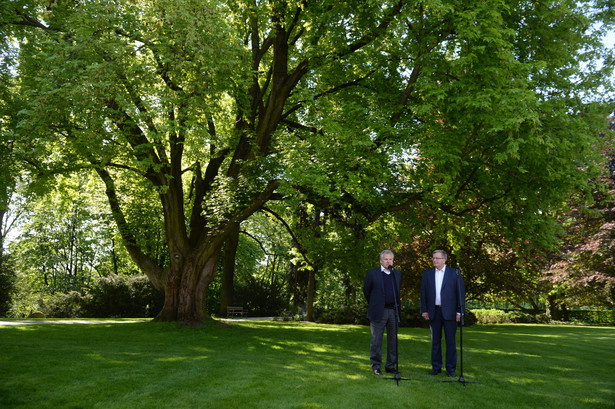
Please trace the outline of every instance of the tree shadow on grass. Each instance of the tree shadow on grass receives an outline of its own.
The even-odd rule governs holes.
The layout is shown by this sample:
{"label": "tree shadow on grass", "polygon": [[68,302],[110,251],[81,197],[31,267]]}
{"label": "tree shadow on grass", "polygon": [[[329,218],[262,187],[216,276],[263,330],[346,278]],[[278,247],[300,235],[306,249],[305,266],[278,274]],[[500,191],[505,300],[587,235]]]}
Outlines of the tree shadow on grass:
{"label": "tree shadow on grass", "polygon": [[[193,399],[197,408],[199,402],[214,400],[224,407],[234,407],[240,401],[247,407],[255,407],[255,401],[273,406],[285,400],[304,402],[331,402],[337,388],[369,400],[364,391],[391,386],[379,384],[370,371],[369,352],[369,327],[352,325],[346,326],[274,321],[233,323],[229,326],[206,324],[200,327],[183,327],[177,324],[157,323],[75,325],[43,325],[0,328],[5,374],[0,380],[0,407],[89,407],[119,401],[122,407],[155,405],[165,400],[172,402],[159,407],[173,407],[171,403]],[[615,330],[540,326],[475,326],[464,329],[464,372],[467,379],[481,382],[472,393],[494,393],[537,408],[549,401],[548,407],[584,407],[590,399],[599,403],[612,402],[613,377],[606,362]],[[428,330],[402,327],[399,334],[400,368],[403,375],[421,381],[434,391],[443,389],[428,375],[430,342]]]}

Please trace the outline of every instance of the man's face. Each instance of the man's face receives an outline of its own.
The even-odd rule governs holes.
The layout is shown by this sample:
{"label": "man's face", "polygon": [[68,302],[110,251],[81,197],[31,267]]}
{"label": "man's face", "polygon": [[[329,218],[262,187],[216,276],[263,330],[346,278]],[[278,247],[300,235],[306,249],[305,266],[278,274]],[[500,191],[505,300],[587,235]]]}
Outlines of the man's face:
{"label": "man's face", "polygon": [[380,262],[381,260],[381,265],[386,268],[393,265],[393,261],[394,259],[393,255],[389,254],[390,253],[386,253],[381,257]]}
{"label": "man's face", "polygon": [[434,253],[433,256],[433,264],[436,269],[441,270],[444,266],[446,262],[446,261],[442,254],[440,253]]}

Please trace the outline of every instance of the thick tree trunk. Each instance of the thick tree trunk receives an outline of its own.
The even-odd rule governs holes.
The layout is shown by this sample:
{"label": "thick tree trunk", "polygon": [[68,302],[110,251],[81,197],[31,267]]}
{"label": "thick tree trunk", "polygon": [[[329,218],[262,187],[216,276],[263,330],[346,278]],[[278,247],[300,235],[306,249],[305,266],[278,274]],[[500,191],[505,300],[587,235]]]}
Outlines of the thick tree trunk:
{"label": "thick tree trunk", "polygon": [[549,296],[548,294],[547,316],[548,316],[550,320],[560,321],[562,317],[561,316],[561,312],[559,308],[559,303],[557,299],[556,295],[550,294]]}
{"label": "thick tree trunk", "polygon": [[190,325],[199,325],[211,318],[207,311],[206,300],[207,290],[216,273],[218,257],[217,253],[202,262],[196,258],[188,258],[182,263],[172,263],[168,271],[165,283],[165,303],[161,311],[156,318],[157,321],[178,321]]}

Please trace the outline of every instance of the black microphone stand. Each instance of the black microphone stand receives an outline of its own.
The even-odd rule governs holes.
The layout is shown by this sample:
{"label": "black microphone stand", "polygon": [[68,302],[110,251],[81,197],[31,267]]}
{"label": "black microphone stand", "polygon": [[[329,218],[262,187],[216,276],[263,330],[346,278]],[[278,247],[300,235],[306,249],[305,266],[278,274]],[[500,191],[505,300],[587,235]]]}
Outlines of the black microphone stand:
{"label": "black microphone stand", "polygon": [[460,332],[460,376],[458,380],[461,383],[465,386],[466,382],[463,373],[463,332],[465,309],[465,294],[462,294],[461,284],[460,281],[463,282],[461,276],[460,269],[461,268],[457,267],[457,283],[458,297],[460,309],[461,316],[460,317],[460,326],[459,324]]}
{"label": "black microphone stand", "polygon": [[397,386],[399,386],[399,381],[404,380],[412,380],[408,378],[401,378],[398,365],[399,360],[398,349],[398,329],[400,321],[400,309],[398,303],[398,296],[401,289],[397,285],[394,271],[392,266],[388,266],[387,270],[388,269],[391,273],[393,281],[393,285],[395,294],[394,296],[395,308],[395,317],[396,315],[395,324],[395,354],[396,358],[395,367],[395,374],[393,378],[385,378],[383,379],[394,380],[397,382]]}
{"label": "black microphone stand", "polygon": [[463,375],[463,337],[462,332],[464,324],[465,304],[465,292],[463,284],[463,279],[460,272],[460,268],[458,267],[456,268],[457,274],[457,278],[458,306],[460,309],[460,314],[461,314],[459,326],[460,330],[460,378],[456,381],[442,381],[445,382],[457,382],[461,383],[465,387],[467,383],[479,383],[477,382],[470,382],[466,381]]}

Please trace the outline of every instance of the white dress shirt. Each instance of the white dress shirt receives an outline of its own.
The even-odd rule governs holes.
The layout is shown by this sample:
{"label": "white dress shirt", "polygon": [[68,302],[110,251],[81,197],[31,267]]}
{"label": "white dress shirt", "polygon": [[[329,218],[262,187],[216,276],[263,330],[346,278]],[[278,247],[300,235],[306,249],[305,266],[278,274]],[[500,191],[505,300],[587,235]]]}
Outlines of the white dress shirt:
{"label": "white dress shirt", "polygon": [[444,266],[442,270],[437,270],[436,268],[435,275],[435,286],[436,292],[435,305],[440,306],[441,306],[441,289],[443,281],[445,266]]}

